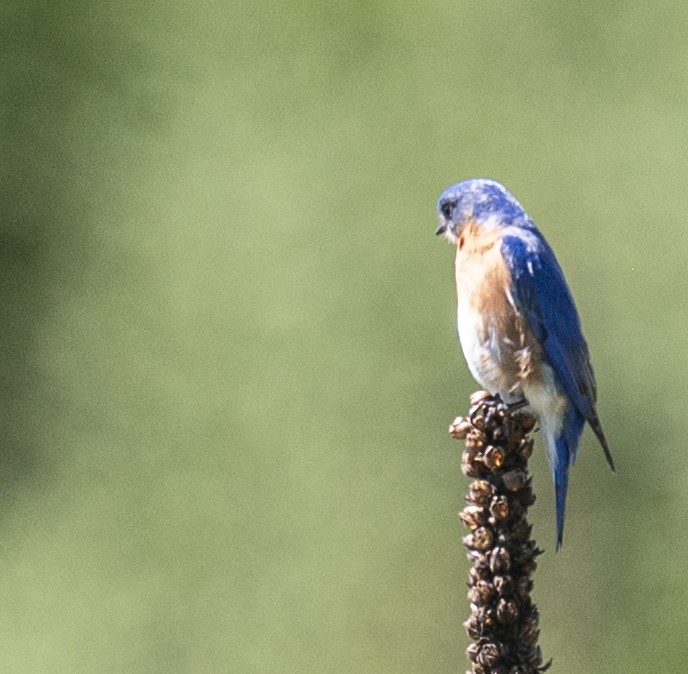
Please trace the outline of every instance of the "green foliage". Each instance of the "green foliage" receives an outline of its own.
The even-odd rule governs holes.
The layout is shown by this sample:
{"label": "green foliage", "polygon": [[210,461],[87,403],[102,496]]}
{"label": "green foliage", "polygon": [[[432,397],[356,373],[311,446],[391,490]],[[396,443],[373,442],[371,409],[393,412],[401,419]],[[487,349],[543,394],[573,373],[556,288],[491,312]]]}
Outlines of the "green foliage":
{"label": "green foliage", "polygon": [[679,435],[688,388],[684,349],[687,323],[685,245],[688,60],[684,4],[494,2],[423,5],[205,2],[1,2],[0,282],[3,292],[1,396],[0,646],[7,672],[457,672],[464,668],[465,562],[458,519],[466,483],[446,428],[474,388],[454,340],[452,250],[434,237],[436,197],[447,184],[479,174],[506,182],[548,236],[569,278],[588,336],[600,387],[600,411],[619,471],[613,476],[589,433],[571,477],[565,547],[555,556],[552,489],[542,450],[535,457],[535,537],[546,550],[535,578],[544,652],[562,672],[684,671],[687,460]]}

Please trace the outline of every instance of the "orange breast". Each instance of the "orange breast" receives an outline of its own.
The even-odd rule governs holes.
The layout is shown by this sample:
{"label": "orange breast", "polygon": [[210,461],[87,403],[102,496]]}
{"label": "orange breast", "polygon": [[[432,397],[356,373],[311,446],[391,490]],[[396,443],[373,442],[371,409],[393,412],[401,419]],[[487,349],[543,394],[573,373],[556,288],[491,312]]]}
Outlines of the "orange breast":
{"label": "orange breast", "polygon": [[510,300],[511,275],[501,252],[499,231],[486,231],[474,223],[470,223],[463,229],[457,244],[456,267],[456,278],[458,305],[458,328],[463,350],[472,372],[481,384],[494,392],[518,391],[525,385],[533,385],[542,380],[542,350],[524,320]]}

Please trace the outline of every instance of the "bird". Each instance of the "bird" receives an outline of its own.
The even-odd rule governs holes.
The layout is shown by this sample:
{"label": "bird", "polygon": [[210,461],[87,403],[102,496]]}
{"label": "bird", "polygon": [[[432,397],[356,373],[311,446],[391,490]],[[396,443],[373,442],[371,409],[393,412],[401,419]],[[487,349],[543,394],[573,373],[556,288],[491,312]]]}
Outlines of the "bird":
{"label": "bird", "polygon": [[455,272],[457,296],[457,325],[460,344],[471,374],[482,387],[514,407],[527,406],[538,419],[554,483],[557,550],[562,548],[569,470],[575,460],[586,421],[598,439],[610,468],[616,469],[596,408],[597,388],[588,348],[573,297],[552,248],[524,208],[504,185],[492,179],[478,178],[462,181],[448,187],[439,196],[437,235],[442,235],[456,246]]}

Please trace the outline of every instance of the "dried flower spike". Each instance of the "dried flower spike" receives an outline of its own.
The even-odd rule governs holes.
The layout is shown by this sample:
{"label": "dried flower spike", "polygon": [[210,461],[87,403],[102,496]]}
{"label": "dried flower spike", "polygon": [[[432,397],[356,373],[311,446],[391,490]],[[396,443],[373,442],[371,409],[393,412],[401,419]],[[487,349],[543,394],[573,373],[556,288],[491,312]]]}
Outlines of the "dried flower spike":
{"label": "dried flower spike", "polygon": [[543,664],[542,654],[537,642],[539,634],[539,614],[530,597],[533,586],[532,576],[537,565],[535,559],[541,552],[530,538],[531,528],[526,519],[528,508],[535,500],[528,474],[527,462],[532,452],[533,440],[528,435],[535,425],[535,419],[530,415],[514,410],[483,390],[470,395],[471,406],[467,417],[457,417],[450,427],[452,438],[466,440],[462,457],[462,472],[474,479],[469,486],[466,505],[460,514],[460,519],[469,532],[463,539],[471,564],[468,595],[471,613],[464,626],[472,642],[466,652],[474,674],[498,674],[504,673],[536,674],[546,671],[551,663]]}

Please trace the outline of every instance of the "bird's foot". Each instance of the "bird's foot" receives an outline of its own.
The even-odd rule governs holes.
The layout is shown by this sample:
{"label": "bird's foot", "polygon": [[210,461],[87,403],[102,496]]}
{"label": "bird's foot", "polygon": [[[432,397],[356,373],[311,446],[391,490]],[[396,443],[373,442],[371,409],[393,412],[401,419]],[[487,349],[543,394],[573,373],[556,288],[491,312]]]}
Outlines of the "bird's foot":
{"label": "bird's foot", "polygon": [[522,398],[513,402],[508,402],[503,399],[499,393],[498,393],[493,396],[499,403],[504,404],[508,408],[509,412],[515,412],[524,408],[528,406],[529,402],[524,398]]}
{"label": "bird's foot", "polygon": [[529,405],[528,401],[524,398],[520,400],[512,403],[508,403],[507,406],[509,408],[510,412],[514,412],[523,409]]}

